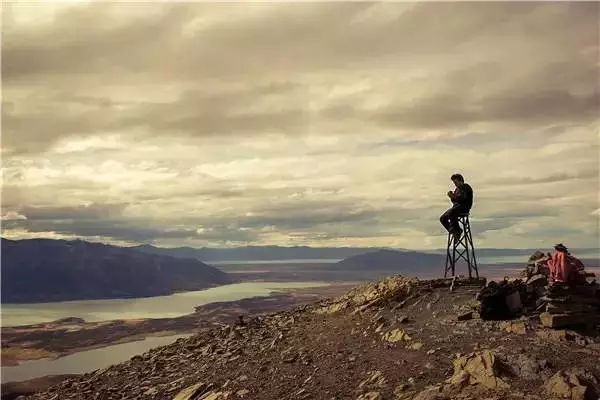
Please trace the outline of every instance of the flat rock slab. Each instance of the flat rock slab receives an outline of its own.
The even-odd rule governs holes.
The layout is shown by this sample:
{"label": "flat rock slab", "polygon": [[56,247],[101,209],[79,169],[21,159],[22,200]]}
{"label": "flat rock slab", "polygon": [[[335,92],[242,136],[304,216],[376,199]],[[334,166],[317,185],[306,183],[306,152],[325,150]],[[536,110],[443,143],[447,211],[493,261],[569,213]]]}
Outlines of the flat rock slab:
{"label": "flat rock slab", "polygon": [[540,320],[543,326],[553,328],[559,328],[576,325],[585,325],[591,323],[594,318],[589,314],[569,314],[565,313],[559,314],[552,314],[545,312],[540,315]]}

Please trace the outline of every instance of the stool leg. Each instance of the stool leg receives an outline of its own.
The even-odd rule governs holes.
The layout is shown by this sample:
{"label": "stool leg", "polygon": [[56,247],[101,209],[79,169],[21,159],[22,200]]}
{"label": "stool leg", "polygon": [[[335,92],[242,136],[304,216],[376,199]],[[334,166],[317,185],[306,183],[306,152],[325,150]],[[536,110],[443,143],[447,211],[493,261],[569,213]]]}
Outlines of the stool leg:
{"label": "stool leg", "polygon": [[471,242],[471,252],[473,259],[473,265],[475,268],[475,275],[479,280],[479,268],[477,265],[477,257],[475,257],[475,246],[473,246],[473,235],[471,235],[471,227],[469,227],[469,235]]}
{"label": "stool leg", "polygon": [[469,223],[468,219],[464,218],[466,219],[461,219],[463,231],[465,236],[464,240],[465,250],[466,250],[467,266],[469,275],[469,279],[472,279],[472,269],[471,258],[469,252],[469,240],[470,234],[469,227]]}
{"label": "stool leg", "polygon": [[469,222],[469,243],[470,241],[472,255],[473,265],[474,271],[475,269],[476,278],[479,279],[478,268],[476,258],[475,251],[472,239],[472,234],[470,224]]}
{"label": "stool leg", "polygon": [[451,236],[449,232],[447,242],[446,262],[445,265],[444,277],[447,277],[447,273],[448,273],[451,260],[450,252],[451,240]]}
{"label": "stool leg", "polygon": [[458,245],[457,241],[455,240],[453,235],[451,235],[452,237],[452,260],[451,264],[452,268],[452,276],[455,276],[456,256],[457,245]]}

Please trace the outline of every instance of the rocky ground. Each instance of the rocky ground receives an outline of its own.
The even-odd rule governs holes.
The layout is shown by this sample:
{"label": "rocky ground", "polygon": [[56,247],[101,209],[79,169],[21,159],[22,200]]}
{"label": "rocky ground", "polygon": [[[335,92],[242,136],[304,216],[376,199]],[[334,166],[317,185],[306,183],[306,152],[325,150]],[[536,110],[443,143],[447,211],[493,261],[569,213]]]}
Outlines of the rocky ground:
{"label": "rocky ground", "polygon": [[479,290],[478,283],[459,282],[450,292],[448,280],[418,281],[395,276],[373,284],[358,287],[339,298],[302,306],[294,310],[251,318],[243,325],[230,324],[203,331],[194,336],[150,351],[121,364],[66,380],[46,391],[27,398],[48,400],[79,399],[168,399],[185,400],[252,399],[357,399],[366,400],[389,399],[439,400],[444,399],[597,399],[600,393],[600,342],[597,331],[583,333],[542,329],[535,315],[512,321],[484,321],[478,318],[474,297]]}

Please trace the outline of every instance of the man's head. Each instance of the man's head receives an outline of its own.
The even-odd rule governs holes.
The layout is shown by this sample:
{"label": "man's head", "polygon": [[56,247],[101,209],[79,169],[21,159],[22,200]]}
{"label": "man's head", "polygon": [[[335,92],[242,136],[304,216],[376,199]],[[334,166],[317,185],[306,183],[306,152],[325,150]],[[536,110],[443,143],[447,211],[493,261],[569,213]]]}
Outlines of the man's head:
{"label": "man's head", "polygon": [[462,175],[457,173],[451,176],[451,180],[453,181],[456,186],[458,186],[464,183],[464,179]]}

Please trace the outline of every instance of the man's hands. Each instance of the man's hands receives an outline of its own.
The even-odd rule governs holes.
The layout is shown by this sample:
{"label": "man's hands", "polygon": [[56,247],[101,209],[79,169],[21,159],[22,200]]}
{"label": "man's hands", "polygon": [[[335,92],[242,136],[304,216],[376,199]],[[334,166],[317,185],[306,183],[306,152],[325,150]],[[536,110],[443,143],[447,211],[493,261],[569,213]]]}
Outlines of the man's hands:
{"label": "man's hands", "polygon": [[450,199],[452,199],[454,194],[452,191],[448,191],[447,194]]}

